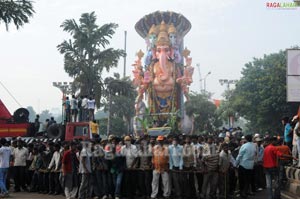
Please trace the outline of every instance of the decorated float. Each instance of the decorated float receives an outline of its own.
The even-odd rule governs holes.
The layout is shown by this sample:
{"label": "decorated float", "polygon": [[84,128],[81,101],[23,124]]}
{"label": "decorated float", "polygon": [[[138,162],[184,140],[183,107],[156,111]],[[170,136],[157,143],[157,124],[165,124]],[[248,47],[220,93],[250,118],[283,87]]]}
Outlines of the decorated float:
{"label": "decorated float", "polygon": [[174,133],[179,132],[187,134],[191,134],[193,130],[193,118],[186,116],[184,109],[184,102],[189,100],[189,87],[193,81],[192,77],[194,69],[190,55],[190,51],[182,45],[185,36],[191,28],[191,24],[183,15],[169,11],[165,12],[158,11],[142,17],[136,24],[135,28],[138,34],[146,41],[147,46],[145,54],[141,49],[137,53],[137,58],[133,65],[133,83],[137,90],[138,95],[136,99],[135,108],[136,115],[134,121],[134,127],[136,135],[146,134],[150,132],[160,134]]}

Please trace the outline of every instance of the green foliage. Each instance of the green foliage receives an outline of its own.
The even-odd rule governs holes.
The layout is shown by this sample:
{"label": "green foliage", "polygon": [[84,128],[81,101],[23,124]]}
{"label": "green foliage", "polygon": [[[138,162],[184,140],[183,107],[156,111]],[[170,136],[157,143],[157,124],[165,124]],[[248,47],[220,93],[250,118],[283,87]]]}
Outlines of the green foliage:
{"label": "green foliage", "polygon": [[239,119],[239,116],[235,109],[234,105],[231,102],[231,100],[233,96],[234,90],[226,90],[223,95],[225,98],[220,105],[220,107],[216,110],[216,114],[218,115],[221,120],[227,123],[229,122],[229,118],[232,117],[234,117],[235,120]]}
{"label": "green foliage", "polygon": [[[103,92],[104,100],[103,98],[102,103],[104,106],[104,110],[106,111],[110,111],[112,118],[120,118],[124,120],[129,131],[130,120],[134,116],[135,112],[134,105],[135,107],[135,101],[136,93],[131,81],[128,76],[127,77],[120,79],[120,76],[117,72],[113,77],[109,77],[105,78],[104,83],[106,88]],[[110,108],[109,106],[109,100],[111,100]]]}
{"label": "green foliage", "polygon": [[145,134],[147,132],[148,128],[149,128],[153,126],[153,117],[149,114],[151,114],[150,111],[150,110],[147,106],[145,109],[145,112],[142,118],[137,117],[136,119],[141,123],[142,128]]}
{"label": "green foliage", "polygon": [[208,95],[204,93],[201,94],[197,93],[191,93],[190,96],[190,100],[186,102],[185,106],[186,112],[187,115],[190,116],[194,115],[195,119],[194,120],[194,131],[197,132],[210,132],[217,128],[221,126],[221,121],[218,117],[216,113],[216,107],[213,102],[210,101]]}
{"label": "green foliage", "polygon": [[105,100],[103,101],[105,110],[108,110],[109,92],[111,95],[111,112],[113,116],[120,117],[126,116],[130,117],[134,116],[134,108],[136,93],[134,88],[132,85],[131,81],[128,77],[121,79],[115,79],[111,77],[105,79],[106,89],[103,93]]}
{"label": "green foliage", "polygon": [[[111,134],[119,136],[123,136],[123,135],[127,134],[126,124],[125,123],[122,119],[123,118],[116,117],[111,119],[111,123],[110,130]],[[107,118],[103,118],[99,120],[100,127],[98,128],[100,129],[99,131],[101,135],[106,135],[107,131]]]}
{"label": "green foliage", "polygon": [[49,119],[54,116],[53,115],[49,110],[44,110],[39,114],[40,116],[40,120],[39,118],[40,122],[45,122],[46,119]]}
{"label": "green foliage", "polygon": [[[44,110],[38,115],[40,116],[39,120],[41,123],[45,122],[46,119],[50,119],[51,117],[55,117],[54,118],[58,123],[61,122],[62,122],[62,116],[61,114],[54,116],[53,113],[52,113],[48,110]],[[34,122],[37,114],[32,106],[29,106],[25,108],[29,111],[29,120],[30,122]]]}
{"label": "green foliage", "polygon": [[125,55],[124,51],[119,49],[107,48],[109,45],[112,38],[118,25],[114,23],[103,24],[100,28],[96,23],[96,16],[94,12],[82,14],[79,20],[79,24],[73,19],[66,20],[62,23],[61,27],[73,37],[69,40],[65,40],[60,44],[57,47],[60,53],[64,55],[64,66],[65,70],[70,76],[74,78],[74,83],[78,85],[78,89],[82,95],[94,95],[96,100],[97,107],[100,107],[100,100],[104,86],[102,80],[102,74],[103,70],[109,71],[112,67],[116,67],[120,57]]}
{"label": "green foliage", "polygon": [[239,115],[250,121],[249,128],[252,132],[262,132],[269,131],[278,133],[282,131],[281,120],[282,116],[291,116],[297,113],[297,105],[295,104],[286,102],[286,52],[281,50],[277,53],[266,55],[262,58],[254,58],[253,61],[246,64],[242,72],[243,76],[237,84],[236,88],[229,99],[229,103]]}
{"label": "green foliage", "polygon": [[35,12],[33,8],[32,1],[24,0],[0,0],[0,23],[4,22],[7,31],[10,23],[14,23],[17,29],[22,26],[26,23],[29,23],[29,18],[32,17],[33,13]]}
{"label": "green foliage", "polygon": [[168,121],[168,126],[171,127],[173,133],[178,134],[180,133],[179,126],[178,127],[180,116],[179,111],[176,111],[176,109],[174,106],[172,112],[173,114],[170,115]]}
{"label": "green foliage", "polygon": [[25,108],[29,111],[29,120],[30,122],[34,122],[36,117],[36,113],[32,106],[29,106]]}

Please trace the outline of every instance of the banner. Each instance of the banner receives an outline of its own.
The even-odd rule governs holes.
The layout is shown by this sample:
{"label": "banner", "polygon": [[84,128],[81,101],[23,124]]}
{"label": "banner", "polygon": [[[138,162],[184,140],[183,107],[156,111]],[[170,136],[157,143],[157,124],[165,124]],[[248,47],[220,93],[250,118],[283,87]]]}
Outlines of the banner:
{"label": "banner", "polygon": [[287,102],[300,102],[300,49],[288,49],[287,52]]}

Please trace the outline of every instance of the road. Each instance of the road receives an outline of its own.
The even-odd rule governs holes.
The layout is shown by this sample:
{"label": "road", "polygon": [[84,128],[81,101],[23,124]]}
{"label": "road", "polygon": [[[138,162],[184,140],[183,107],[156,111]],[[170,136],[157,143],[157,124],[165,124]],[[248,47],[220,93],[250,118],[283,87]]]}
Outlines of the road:
{"label": "road", "polygon": [[[60,195],[58,196],[54,196],[45,194],[29,193],[25,192],[21,192],[15,193],[11,192],[9,198],[20,199],[62,199],[66,198]],[[267,195],[266,190],[264,190],[260,192],[257,192],[255,196],[252,196],[248,198],[250,199],[266,199],[267,197]]]}
{"label": "road", "polygon": [[11,191],[9,199],[10,198],[19,199],[64,199],[66,198],[61,195],[56,196],[52,195],[44,194],[33,193],[23,192],[18,192],[16,193],[12,192]]}

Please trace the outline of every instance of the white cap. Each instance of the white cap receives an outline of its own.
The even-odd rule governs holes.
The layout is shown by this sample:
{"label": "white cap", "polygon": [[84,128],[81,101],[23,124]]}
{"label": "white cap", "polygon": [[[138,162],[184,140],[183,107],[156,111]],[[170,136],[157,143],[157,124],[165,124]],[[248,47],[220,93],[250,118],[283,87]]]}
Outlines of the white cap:
{"label": "white cap", "polygon": [[230,137],[230,132],[228,130],[226,133],[227,138],[228,137]]}

